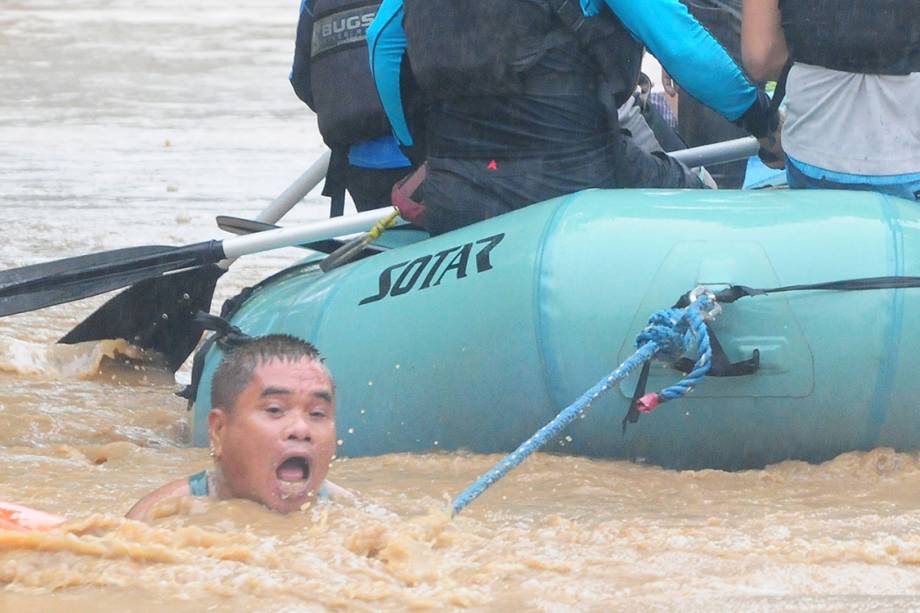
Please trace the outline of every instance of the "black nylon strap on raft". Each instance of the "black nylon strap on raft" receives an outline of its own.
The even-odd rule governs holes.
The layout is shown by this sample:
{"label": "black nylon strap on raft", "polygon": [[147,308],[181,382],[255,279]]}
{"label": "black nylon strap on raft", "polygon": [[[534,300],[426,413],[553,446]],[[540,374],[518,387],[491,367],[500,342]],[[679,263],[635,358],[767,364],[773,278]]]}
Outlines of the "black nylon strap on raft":
{"label": "black nylon strap on raft", "polygon": [[647,384],[651,361],[646,361],[641,369],[638,381],[627,412],[622,421],[621,426],[622,433],[625,434],[628,423],[637,423],[640,416],[637,406],[638,400],[646,394]]}
{"label": "black nylon strap on raft", "polygon": [[223,318],[201,311],[192,319],[201,331],[211,330],[215,333],[208,337],[195,354],[193,364],[190,383],[175,394],[188,401],[187,409],[190,411],[196,397],[204,366],[205,357],[215,343],[224,350],[241,345],[253,338],[246,334]]}
{"label": "black nylon strap on raft", "polygon": [[[760,367],[760,354],[758,349],[754,349],[751,358],[737,362],[731,362],[728,357],[711,326],[707,322],[705,325],[708,332],[712,353],[711,367],[706,376],[725,377],[733,377],[753,374]],[[674,368],[686,374],[692,371],[695,366],[695,361],[684,357],[671,364]]]}
{"label": "black nylon strap on raft", "polygon": [[[766,289],[755,288],[739,285],[733,285],[715,294],[717,303],[729,304],[743,297],[764,295],[783,292],[819,290],[828,291],[860,291],[886,289],[920,288],[920,277],[914,276],[886,276],[843,280],[821,283],[784,286]],[[688,300],[687,294],[681,300]]]}
{"label": "black nylon strap on raft", "polygon": [[243,332],[237,327],[232,325],[226,320],[220,317],[203,312],[199,312],[195,317],[193,321],[200,327],[202,331],[213,331],[215,334],[213,336],[218,344],[222,349],[229,349],[243,344],[253,338]]}

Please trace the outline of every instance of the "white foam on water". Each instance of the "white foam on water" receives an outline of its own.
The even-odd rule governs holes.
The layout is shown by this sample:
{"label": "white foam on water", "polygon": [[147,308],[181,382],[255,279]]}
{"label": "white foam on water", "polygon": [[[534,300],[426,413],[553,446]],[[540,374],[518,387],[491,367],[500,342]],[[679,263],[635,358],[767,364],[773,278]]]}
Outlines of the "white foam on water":
{"label": "white foam on water", "polygon": [[67,378],[86,378],[97,374],[105,359],[115,359],[117,354],[137,361],[143,359],[143,352],[122,339],[85,342],[72,345],[38,343],[12,338],[4,338],[0,348],[0,371],[18,375],[53,379],[62,377]]}

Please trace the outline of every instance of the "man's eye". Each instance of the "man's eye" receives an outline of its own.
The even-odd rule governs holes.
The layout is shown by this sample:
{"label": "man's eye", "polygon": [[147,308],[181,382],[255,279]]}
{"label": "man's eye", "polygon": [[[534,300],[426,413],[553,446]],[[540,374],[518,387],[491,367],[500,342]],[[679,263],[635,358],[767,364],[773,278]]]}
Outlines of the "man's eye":
{"label": "man's eye", "polygon": [[311,417],[318,417],[316,418],[324,417],[327,415],[326,411],[319,409],[315,409],[310,412]]}
{"label": "man's eye", "polygon": [[264,410],[270,414],[275,415],[279,415],[283,413],[284,412],[282,408],[278,406],[269,406]]}

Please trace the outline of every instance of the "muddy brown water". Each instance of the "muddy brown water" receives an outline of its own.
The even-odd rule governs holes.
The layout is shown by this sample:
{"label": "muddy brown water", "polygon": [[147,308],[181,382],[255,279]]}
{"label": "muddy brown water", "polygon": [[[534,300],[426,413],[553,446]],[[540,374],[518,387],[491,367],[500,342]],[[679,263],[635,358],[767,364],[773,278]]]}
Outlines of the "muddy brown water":
{"label": "muddy brown water", "polygon": [[[52,343],[104,301],[101,297],[0,320],[0,498],[67,515],[72,521],[51,533],[0,533],[0,611],[251,610],[421,610],[463,608],[475,610],[883,610],[920,608],[920,462],[917,455],[884,450],[846,454],[820,466],[790,462],[746,472],[670,471],[652,466],[540,454],[503,480],[455,521],[443,514],[447,501],[499,457],[454,453],[336,460],[330,476],[361,495],[357,503],[326,502],[285,518],[243,501],[180,500],[147,525],[121,519],[136,498],[167,481],[208,465],[206,451],[188,447],[187,413],[169,373],[120,360],[127,347],[114,341],[63,348]],[[322,150],[313,119],[286,84],[298,3],[275,0],[156,0],[141,4],[117,0],[5,0],[0,16],[0,269],[140,243],[184,244],[220,235],[213,223],[214,214],[252,216],[290,183]],[[218,302],[290,262],[299,252],[287,250],[241,260],[219,284]],[[325,202],[315,192],[287,218],[293,222],[323,217]]]}

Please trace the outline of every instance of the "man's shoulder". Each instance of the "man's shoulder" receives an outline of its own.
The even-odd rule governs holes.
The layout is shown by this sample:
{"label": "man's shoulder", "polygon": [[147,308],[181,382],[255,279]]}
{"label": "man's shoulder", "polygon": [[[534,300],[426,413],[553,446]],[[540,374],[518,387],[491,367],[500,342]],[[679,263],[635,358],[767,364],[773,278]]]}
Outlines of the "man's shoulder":
{"label": "man's shoulder", "polygon": [[189,484],[187,478],[183,478],[168,483],[148,494],[139,500],[126,514],[126,518],[133,519],[142,520],[146,518],[147,514],[156,504],[165,499],[175,497],[188,496],[191,494]]}

